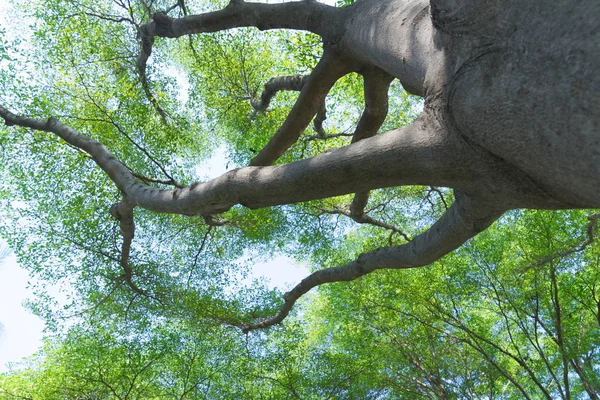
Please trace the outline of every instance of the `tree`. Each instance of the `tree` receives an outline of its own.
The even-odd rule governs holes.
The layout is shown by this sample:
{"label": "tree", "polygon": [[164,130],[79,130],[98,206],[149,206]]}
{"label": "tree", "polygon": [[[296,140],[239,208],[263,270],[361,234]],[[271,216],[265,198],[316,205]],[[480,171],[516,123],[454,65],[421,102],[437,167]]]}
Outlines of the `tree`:
{"label": "tree", "polygon": [[[94,162],[123,195],[109,210],[119,222],[122,242],[119,256],[104,254],[97,242],[90,247],[120,265],[122,273],[112,281],[127,285],[135,294],[164,302],[164,296],[143,288],[134,279],[142,267],[151,276],[151,268],[131,261],[134,232],[145,217],[134,217],[134,208],[165,215],[202,216],[208,227],[204,237],[209,238],[213,228],[231,222],[218,216],[238,204],[251,209],[308,201],[355,193],[349,207],[338,211],[358,222],[392,228],[368,215],[366,208],[371,190],[397,186],[419,185],[453,188],[455,201],[431,227],[403,244],[388,246],[362,254],[352,262],[314,272],[284,296],[284,304],[275,316],[253,322],[236,322],[245,332],[282,322],[298,299],[314,287],[331,282],[350,281],[379,269],[415,268],[431,264],[483,230],[508,210],[519,208],[553,209],[599,207],[596,191],[600,177],[597,94],[600,90],[597,20],[600,5],[593,1],[536,2],[529,4],[493,1],[404,1],[362,0],[342,9],[308,1],[275,4],[263,4],[232,0],[223,9],[190,15],[184,2],[170,6],[157,2],[134,6],[118,2],[94,8],[84,2],[62,7],[52,2],[35,11],[44,14],[49,28],[68,22],[61,33],[53,37],[48,30],[38,35],[41,46],[58,52],[46,56],[47,63],[66,55],[65,64],[77,65],[76,51],[98,44],[92,40],[76,43],[87,31],[105,35],[116,47],[102,46],[102,59],[128,60],[133,43],[119,44],[117,39],[137,34],[135,73],[148,107],[129,117],[116,117],[119,106],[135,107],[122,87],[132,82],[130,64],[109,63],[110,73],[98,75],[101,84],[116,88],[99,96],[99,86],[86,79],[86,73],[76,69],[79,88],[104,114],[95,129],[91,114],[82,114],[80,123],[74,122],[83,106],[53,100],[42,90],[38,99],[11,105],[29,114],[46,114],[45,119],[17,115],[0,105],[0,113],[6,124],[50,133]],[[282,124],[245,168],[238,168],[208,182],[182,184],[153,158],[148,148],[167,144],[174,134],[194,128],[182,122],[159,87],[153,87],[150,63],[160,39],[242,28],[306,30],[321,37],[324,52],[308,77],[276,78],[268,82],[260,97],[250,101],[257,112],[266,109],[272,97],[281,90],[297,90],[301,93]],[[326,137],[322,127],[325,97],[340,78],[355,71],[364,79],[365,107],[348,146],[282,165],[272,166],[295,143],[314,117],[316,137]],[[425,98],[424,110],[413,123],[376,136],[387,114],[389,85],[396,77],[409,93]],[[132,166],[123,161],[129,144],[115,143],[116,133],[132,143],[164,172],[166,179],[147,178],[139,160]],[[145,129],[143,143],[128,134],[127,123]],[[94,176],[71,176],[76,185],[95,186],[88,179],[107,179]],[[49,71],[64,91],[69,85],[59,71]],[[58,102],[72,123],[67,124],[56,119]],[[175,157],[183,139],[177,138],[170,156]],[[56,165],[56,171],[63,174],[65,163]],[[201,55],[190,41],[191,54]],[[99,224],[104,218],[90,215]],[[71,50],[61,54],[60,45]]]}
{"label": "tree", "polygon": [[[328,285],[304,312],[304,316],[268,331],[245,335],[222,324],[191,324],[183,318],[134,321],[135,313],[126,318],[91,315],[98,321],[77,323],[66,335],[48,340],[41,352],[7,374],[0,374],[0,398],[62,399],[269,398],[463,399],[494,398],[597,399],[600,394],[600,374],[596,366],[600,363],[600,273],[598,269],[600,250],[597,241],[582,248],[569,248],[573,241],[581,242],[587,234],[579,229],[586,217],[583,211],[557,212],[515,211],[457,251],[428,268],[402,273],[387,271],[344,285]],[[333,251],[341,258],[347,249]]]}

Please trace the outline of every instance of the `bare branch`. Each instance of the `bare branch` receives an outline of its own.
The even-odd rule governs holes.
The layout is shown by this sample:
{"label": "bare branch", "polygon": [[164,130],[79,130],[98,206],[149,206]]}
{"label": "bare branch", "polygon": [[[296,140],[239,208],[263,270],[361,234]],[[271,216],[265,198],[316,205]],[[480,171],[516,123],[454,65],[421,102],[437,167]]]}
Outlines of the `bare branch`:
{"label": "bare branch", "polygon": [[309,76],[307,75],[291,75],[289,76],[284,76],[272,78],[264,85],[264,89],[259,99],[251,99],[251,106],[257,111],[265,111],[268,107],[273,97],[280,91],[301,91],[305,83]]}
{"label": "bare branch", "polygon": [[141,180],[146,184],[151,183],[156,183],[166,185],[174,186],[178,188],[184,188],[185,186],[180,184],[172,179],[166,180],[148,177],[137,173],[133,171],[132,170],[132,175],[137,178]]}
{"label": "bare branch", "polygon": [[139,48],[138,67],[141,76],[145,76],[147,61],[151,54],[155,36],[174,38],[192,34],[222,31],[233,28],[254,26],[262,30],[273,29],[295,29],[311,31],[320,35],[324,38],[329,38],[329,42],[335,41],[335,35],[339,34],[342,28],[342,24],[336,24],[333,16],[343,12],[339,9],[316,2],[308,1],[274,4],[247,3],[243,1],[231,1],[228,6],[219,11],[179,18],[172,18],[163,13],[156,13],[145,24],[141,25],[138,31],[138,44]]}
{"label": "bare branch", "polygon": [[327,134],[321,135],[318,133],[314,135],[309,136],[303,139],[305,141],[322,140],[326,140],[334,138],[343,137],[353,137],[354,133],[343,132],[341,133],[331,134]]}
{"label": "bare branch", "polygon": [[[394,78],[384,71],[377,68],[371,68],[361,72],[364,78],[365,108],[356,129],[352,139],[352,143],[371,137],[376,135],[386,118],[388,111],[388,93],[390,85]],[[350,217],[358,223],[367,223],[385,228],[401,235],[408,241],[411,239],[408,236],[393,226],[376,220],[365,214],[364,210],[368,202],[369,195],[369,191],[357,192],[350,206]]]}
{"label": "bare branch", "polygon": [[110,212],[113,217],[119,221],[120,227],[120,231],[123,241],[121,252],[120,264],[124,270],[124,274],[116,278],[115,281],[124,281],[134,292],[147,297],[147,293],[139,288],[133,281],[133,271],[129,263],[129,257],[131,249],[131,245],[134,237],[135,228],[133,216],[133,211],[134,207],[124,201],[123,201],[114,205],[111,208]]}
{"label": "bare branch", "polygon": [[378,68],[373,67],[359,72],[364,76],[364,85],[365,107],[354,134],[353,142],[374,136],[381,127],[388,113],[388,93],[390,85],[394,78],[386,72]]}
{"label": "bare branch", "polygon": [[[292,75],[290,76],[285,76],[272,78],[264,85],[264,89],[259,99],[251,98],[251,106],[257,111],[265,111],[268,107],[273,97],[280,91],[301,91],[309,76],[307,75]],[[317,114],[313,122],[315,131],[319,137],[324,137],[325,135],[323,123],[327,118],[327,114],[325,101],[324,100],[317,112]]]}
{"label": "bare branch", "polygon": [[[411,241],[410,237],[405,233],[394,226],[375,219],[363,213],[357,214],[355,209],[354,214],[352,209],[349,211],[341,209],[320,209],[321,212],[327,214],[332,214],[343,215],[353,219],[356,223],[372,225],[383,228],[392,232],[392,234],[398,234],[402,236],[406,241]],[[361,194],[368,194],[368,192],[361,192]]]}
{"label": "bare branch", "polygon": [[314,273],[303,280],[294,288],[284,295],[285,302],[276,316],[257,323],[242,326],[242,330],[247,333],[252,330],[264,328],[280,323],[286,318],[296,301],[314,287],[333,282],[351,281],[377,270],[384,269],[401,269],[414,268],[428,265],[462,245],[466,241],[485,229],[503,214],[504,210],[500,210],[490,206],[484,202],[477,201],[460,192],[456,192],[456,201],[451,207],[430,229],[414,238],[411,242],[400,246],[381,248],[371,252],[361,254],[356,260],[345,265],[321,270]]}
{"label": "bare branch", "polygon": [[[126,201],[133,206],[139,206],[153,212],[192,215],[211,215],[226,211],[237,203],[250,208],[256,208],[307,201],[378,188],[402,185],[429,185],[450,187],[471,191],[475,184],[469,174],[469,162],[477,158],[439,128],[435,119],[424,114],[413,124],[312,158],[285,165],[270,167],[247,167],[230,171],[208,182],[196,183],[182,189],[169,190],[150,187],[138,181],[124,165],[102,144],[77,132],[54,118],[40,120],[14,115],[0,105],[0,115],[8,125],[16,125],[53,133],[68,143],[87,152],[122,192]],[[501,181],[490,168],[489,174],[497,186]],[[380,165],[390,166],[381,170]],[[505,191],[512,189],[507,185]]]}
{"label": "bare branch", "polygon": [[179,18],[171,18],[163,14],[154,14],[152,19],[147,22],[150,32],[157,36],[175,38],[192,34],[213,32],[242,27],[255,27],[261,30],[280,29],[293,29],[313,32],[323,37],[332,38],[334,34],[339,34],[337,30],[341,28],[335,22],[334,16],[341,14],[342,10],[316,2],[308,1],[303,1],[275,4],[247,3],[243,1],[231,1],[229,5],[222,10]]}
{"label": "bare branch", "polygon": [[198,260],[200,256],[204,249],[214,225],[209,225],[209,226],[206,232],[199,248],[194,258],[194,261],[192,266],[190,269],[186,282],[186,287],[188,287],[190,283],[191,279],[192,276],[197,266]]}
{"label": "bare branch", "polygon": [[134,21],[128,18],[116,16],[109,15],[99,14],[92,12],[85,12],[86,15],[103,20],[118,23],[126,22],[131,24],[133,25],[137,25]]}
{"label": "bare branch", "polygon": [[301,93],[282,126],[280,127],[269,142],[252,160],[250,165],[257,166],[270,165],[282,155],[291,145],[295,143],[325,102],[325,98],[337,80],[353,70],[347,63],[334,52],[326,49],[323,56],[308,78],[302,84]]}

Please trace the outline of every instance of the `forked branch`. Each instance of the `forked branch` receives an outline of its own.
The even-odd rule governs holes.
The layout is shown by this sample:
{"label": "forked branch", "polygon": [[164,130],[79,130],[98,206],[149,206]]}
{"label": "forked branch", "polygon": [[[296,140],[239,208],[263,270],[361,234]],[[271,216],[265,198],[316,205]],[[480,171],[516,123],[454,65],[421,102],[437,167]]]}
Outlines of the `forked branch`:
{"label": "forked branch", "polygon": [[[252,208],[311,200],[355,192],[365,192],[374,188],[412,184],[443,186],[467,189],[473,182],[464,173],[470,154],[462,153],[463,149],[426,112],[413,124],[385,134],[361,140],[346,147],[305,160],[277,167],[248,167],[231,171],[207,183],[197,183],[182,189],[168,190],[150,187],[142,183],[99,142],[83,135],[55,119],[39,120],[15,115],[0,105],[0,116],[9,125],[17,125],[55,134],[68,143],[87,152],[123,193],[124,200],[112,209],[112,213],[120,222],[123,239],[121,264],[125,270],[123,278],[137,293],[144,294],[130,279],[133,275],[128,260],[134,228],[133,221],[133,208],[139,206],[155,212],[194,215],[211,215],[227,210],[237,203]],[[500,209],[482,200],[476,200],[457,191],[455,204],[429,230],[402,246],[384,248],[362,255],[355,261],[343,266],[318,271],[311,275],[285,296],[285,302],[277,316],[261,322],[243,327],[244,331],[271,326],[283,320],[300,297],[314,287],[326,283],[352,280],[379,269],[413,268],[429,264],[458,247],[468,239],[484,229],[503,213],[504,209]]]}
{"label": "forked branch", "polygon": [[[290,76],[284,76],[272,78],[264,85],[264,88],[259,99],[253,98],[250,101],[253,108],[257,111],[265,111],[268,107],[273,97],[280,91],[301,91],[309,77],[309,75],[294,75]],[[317,114],[313,122],[315,131],[316,131],[318,136],[324,137],[325,133],[323,127],[323,123],[326,119],[326,105],[324,100],[317,112]]]}
{"label": "forked branch", "polygon": [[261,166],[270,165],[280,157],[289,147],[295,143],[325,102],[325,98],[335,83],[342,77],[352,71],[352,67],[332,50],[326,49],[320,61],[306,80],[298,83],[302,84],[300,94],[295,104],[283,123],[266,146],[252,159],[250,165],[255,166]]}
{"label": "forked branch", "polygon": [[277,324],[284,320],[298,299],[315,287],[328,283],[347,281],[351,281],[377,270],[386,269],[403,269],[414,268],[428,265],[461,246],[466,241],[485,229],[503,214],[504,210],[495,208],[486,203],[469,197],[463,193],[456,191],[456,201],[444,215],[427,231],[417,236],[409,243],[399,246],[382,248],[366,253],[361,254],[356,260],[341,266],[320,270],[308,276],[290,291],[284,294],[284,303],[277,315],[257,323],[241,326],[242,330],[246,333],[252,330],[264,328]]}

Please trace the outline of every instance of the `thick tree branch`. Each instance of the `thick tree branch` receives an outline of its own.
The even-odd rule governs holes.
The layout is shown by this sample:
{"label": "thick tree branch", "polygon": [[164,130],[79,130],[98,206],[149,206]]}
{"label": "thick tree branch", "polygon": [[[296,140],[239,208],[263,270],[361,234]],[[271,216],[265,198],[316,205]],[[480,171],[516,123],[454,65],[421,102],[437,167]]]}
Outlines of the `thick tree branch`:
{"label": "thick tree branch", "polygon": [[308,159],[281,166],[267,167],[247,167],[230,171],[208,182],[196,183],[182,189],[169,190],[150,187],[138,181],[124,165],[116,159],[104,145],[51,118],[46,121],[14,115],[0,105],[0,115],[8,125],[17,125],[55,134],[68,143],[87,152],[122,192],[126,201],[133,206],[139,206],[153,212],[193,215],[210,215],[223,212],[237,204],[252,208],[256,208],[301,202],[385,187],[404,185],[427,185],[451,187],[469,191],[476,187],[481,187],[481,181],[473,182],[468,163],[474,160],[470,153],[464,153],[464,148],[450,136],[441,131],[434,118],[424,115],[411,125]]}
{"label": "thick tree branch", "polygon": [[255,27],[261,30],[280,29],[291,29],[309,31],[328,38],[340,33],[341,24],[336,22],[344,10],[313,1],[301,1],[278,4],[247,3],[243,1],[231,1],[229,5],[222,10],[179,18],[171,18],[164,14],[154,14],[152,19],[147,22],[149,32],[156,36],[175,38],[191,34],[214,32],[235,28],[246,27]]}
{"label": "thick tree branch", "polygon": [[296,301],[314,287],[333,282],[351,281],[377,270],[384,269],[401,269],[414,268],[428,265],[462,245],[466,241],[485,229],[503,214],[504,210],[500,210],[485,203],[471,198],[460,192],[456,192],[456,201],[451,207],[430,229],[414,238],[411,242],[400,246],[383,248],[370,252],[361,254],[356,260],[342,266],[324,269],[313,273],[284,295],[285,302],[276,316],[257,323],[241,326],[244,332],[267,327],[280,323],[288,315]]}
{"label": "thick tree branch", "polygon": [[352,141],[353,143],[366,138],[374,136],[381,127],[388,113],[388,94],[390,85],[394,78],[386,72],[378,68],[369,68],[360,72],[364,78],[364,86],[365,108],[357,126]]}
{"label": "thick tree branch", "polygon": [[242,27],[256,27],[262,30],[275,29],[295,29],[308,31],[318,34],[329,42],[335,41],[336,36],[340,34],[344,26],[337,18],[344,10],[311,1],[303,1],[275,4],[247,3],[243,1],[230,1],[229,5],[222,10],[179,18],[172,18],[163,13],[154,14],[152,18],[140,27],[138,31],[138,67],[141,76],[145,76],[147,61],[151,54],[155,36],[174,38],[192,34],[213,32]]}
{"label": "thick tree branch", "polygon": [[270,165],[282,155],[291,145],[295,143],[325,102],[325,98],[337,80],[351,71],[352,67],[334,52],[326,49],[320,61],[307,79],[303,82],[300,94],[295,104],[283,123],[266,146],[252,159],[250,165],[257,166]]}

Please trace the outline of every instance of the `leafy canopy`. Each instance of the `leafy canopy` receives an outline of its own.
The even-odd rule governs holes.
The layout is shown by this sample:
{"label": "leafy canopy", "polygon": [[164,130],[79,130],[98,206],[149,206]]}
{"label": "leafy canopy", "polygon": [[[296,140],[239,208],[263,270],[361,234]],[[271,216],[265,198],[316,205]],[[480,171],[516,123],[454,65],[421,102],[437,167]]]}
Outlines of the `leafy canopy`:
{"label": "leafy canopy", "polygon": [[[452,194],[443,188],[413,187],[383,189],[372,192],[368,206],[371,217],[388,225],[357,225],[343,213],[352,198],[348,196],[252,211],[236,206],[211,225],[199,217],[156,214],[136,209],[136,235],[130,259],[138,292],[126,285],[119,259],[119,227],[108,211],[121,195],[88,155],[45,133],[0,127],[2,174],[0,182],[1,232],[18,254],[20,264],[35,277],[36,296],[28,306],[47,321],[50,334],[39,353],[0,378],[0,396],[42,399],[73,398],[404,398],[559,398],[592,396],[600,391],[600,277],[598,244],[588,242],[586,212],[510,212],[484,234],[428,269],[381,272],[352,283],[325,286],[307,300],[283,326],[245,336],[231,325],[273,314],[278,306],[279,292],[252,274],[252,264],[281,253],[316,270],[341,264],[382,245],[405,243],[437,219],[452,201]],[[155,42],[145,82],[136,69],[136,27],[148,17],[145,2],[52,0],[17,4],[19,17],[7,22],[0,39],[0,101],[40,119],[51,115],[104,144],[143,181],[157,186],[187,184],[205,177],[207,166],[218,161],[230,167],[246,165],[284,119],[298,94],[281,91],[266,112],[256,112],[250,104],[271,77],[307,73],[317,64],[322,45],[316,36],[300,32],[260,32],[252,28]],[[362,77],[352,74],[339,81],[327,99],[326,132],[331,134],[352,132],[363,108]],[[382,131],[411,123],[420,110],[420,100],[408,95],[396,81],[390,89],[390,111]],[[317,141],[311,128],[279,161],[286,162],[318,154],[351,141],[343,135]],[[222,2],[190,1],[172,10],[173,15],[221,9]],[[172,4],[155,0],[152,9],[167,10]],[[210,155],[221,152],[225,159],[213,160]]]}

